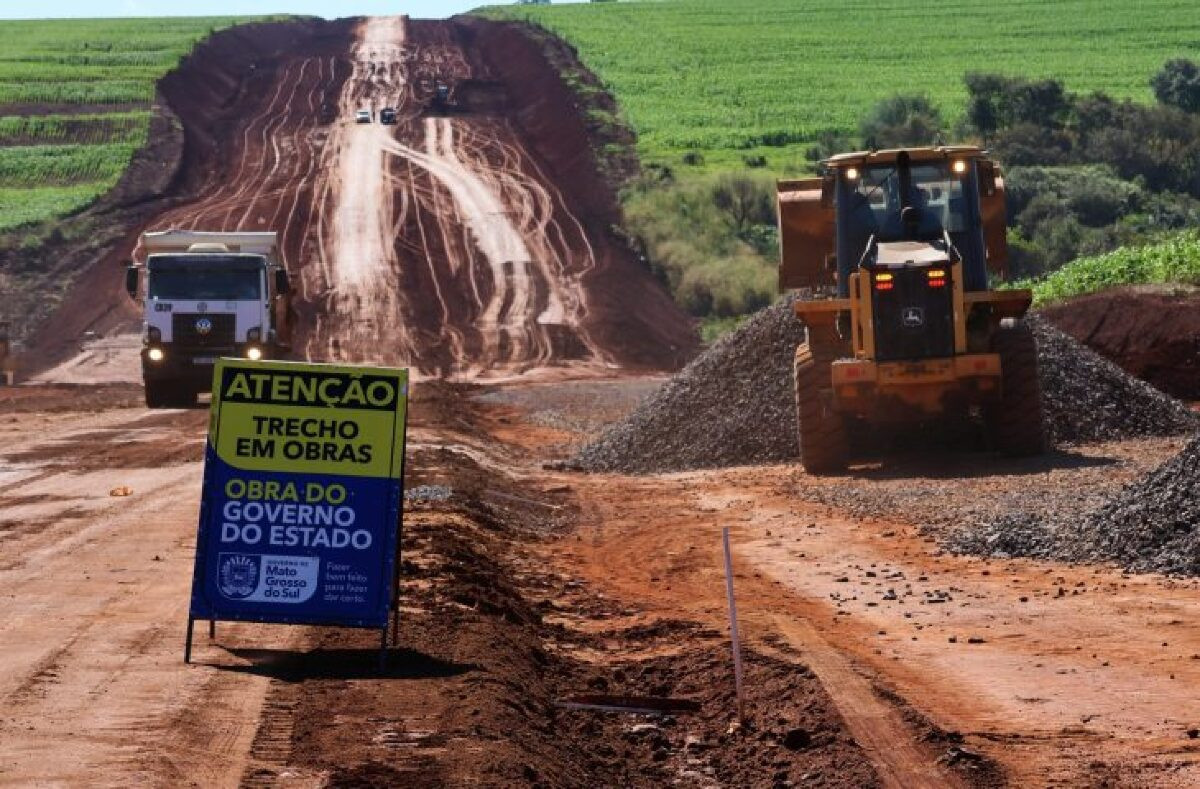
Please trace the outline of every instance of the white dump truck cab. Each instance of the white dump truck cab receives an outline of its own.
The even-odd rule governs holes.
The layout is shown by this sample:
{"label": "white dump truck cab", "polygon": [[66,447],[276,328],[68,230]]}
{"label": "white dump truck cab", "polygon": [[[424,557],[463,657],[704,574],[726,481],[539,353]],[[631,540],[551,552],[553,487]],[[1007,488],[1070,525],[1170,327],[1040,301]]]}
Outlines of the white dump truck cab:
{"label": "white dump truck cab", "polygon": [[293,322],[287,273],[280,260],[276,232],[204,232],[175,230],[144,233],[141,242],[147,256],[143,264],[132,263],[126,271],[126,289],[136,301],[141,293],[144,307],[143,349],[141,355],[146,402],[149,407],[184,407],[194,404],[198,393],[210,390],[215,359],[234,356],[255,360],[282,357],[290,348]]}

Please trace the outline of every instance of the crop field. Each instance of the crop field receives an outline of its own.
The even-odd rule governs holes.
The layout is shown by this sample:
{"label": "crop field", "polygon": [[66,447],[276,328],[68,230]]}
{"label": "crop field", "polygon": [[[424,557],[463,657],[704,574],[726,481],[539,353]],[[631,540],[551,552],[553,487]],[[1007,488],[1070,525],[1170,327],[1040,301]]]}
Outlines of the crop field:
{"label": "crop field", "polygon": [[1014,287],[1030,287],[1034,290],[1035,304],[1039,306],[1124,285],[1162,284],[1200,285],[1200,232],[1186,231],[1159,243],[1134,247],[1126,247],[1101,255],[1079,258],[1041,279],[1014,283]]}
{"label": "crop field", "polygon": [[0,232],[73,213],[92,202],[116,183],[133,153],[146,139],[156,80],[175,65],[203,37],[246,18],[210,17],[202,18],[45,20],[0,20]]}
{"label": "crop field", "polygon": [[1200,55],[1200,15],[1193,0],[1071,0],[1049,3],[1042,0],[961,0],[925,5],[889,0],[749,0],[733,3],[722,0],[675,0],[668,2],[634,2],[492,7],[482,12],[491,17],[531,19],[571,41],[587,66],[609,86],[638,135],[641,159],[678,166],[686,152],[698,153],[709,170],[742,165],[746,156],[764,156],[771,171],[782,172],[804,166],[803,151],[823,132],[853,133],[862,115],[874,102],[899,92],[927,93],[951,122],[962,115],[966,94],[961,77],[969,70],[1061,79],[1071,91],[1103,90],[1116,97],[1152,101],[1149,79],[1168,58]]}

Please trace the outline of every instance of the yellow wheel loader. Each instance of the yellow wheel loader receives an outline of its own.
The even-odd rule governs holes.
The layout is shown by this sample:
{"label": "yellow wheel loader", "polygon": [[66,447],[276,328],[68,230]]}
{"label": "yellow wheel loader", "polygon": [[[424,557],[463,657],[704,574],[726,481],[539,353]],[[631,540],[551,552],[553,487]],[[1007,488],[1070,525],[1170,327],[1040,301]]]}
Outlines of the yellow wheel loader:
{"label": "yellow wheel loader", "polygon": [[1004,186],[1000,168],[977,147],[944,146],[841,154],[825,161],[822,177],[778,182],[781,290],[799,290],[793,310],[806,327],[807,340],[795,353],[795,390],[801,461],[810,474],[843,471],[849,459],[848,433],[884,423],[942,421],[973,414],[983,416],[992,446],[1009,455],[1029,455],[1044,452],[1045,442],[1035,339],[1022,320],[1032,300],[1029,290],[991,290],[988,278],[1003,278],[1007,256]]}

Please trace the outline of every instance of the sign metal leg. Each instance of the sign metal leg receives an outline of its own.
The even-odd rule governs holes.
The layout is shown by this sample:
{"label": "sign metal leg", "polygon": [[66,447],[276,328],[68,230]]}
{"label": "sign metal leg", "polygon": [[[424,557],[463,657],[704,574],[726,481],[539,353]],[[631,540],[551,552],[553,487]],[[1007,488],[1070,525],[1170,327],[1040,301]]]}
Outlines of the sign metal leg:
{"label": "sign metal leg", "polygon": [[211,640],[215,638],[216,632],[215,623],[216,625],[216,619],[209,619],[209,639]]}
{"label": "sign metal leg", "polygon": [[194,618],[189,616],[187,625],[184,660],[185,664],[190,662],[192,647]]}
{"label": "sign metal leg", "polygon": [[379,669],[381,673],[386,669],[387,651],[388,627],[386,623],[381,630],[381,638],[379,654]]}

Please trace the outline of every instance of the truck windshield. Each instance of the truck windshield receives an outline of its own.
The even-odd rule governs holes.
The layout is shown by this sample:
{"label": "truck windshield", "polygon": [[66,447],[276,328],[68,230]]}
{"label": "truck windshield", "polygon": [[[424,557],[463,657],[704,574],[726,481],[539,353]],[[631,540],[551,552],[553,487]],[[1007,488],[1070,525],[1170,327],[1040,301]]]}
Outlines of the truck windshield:
{"label": "truck windshield", "polygon": [[252,256],[224,256],[208,254],[194,255],[156,255],[149,260],[148,294],[150,299],[236,301],[257,300],[261,298],[263,258]]}
{"label": "truck windshield", "polygon": [[866,224],[879,242],[904,240],[906,230],[900,214],[905,204],[919,209],[918,237],[923,239],[940,237],[943,230],[954,234],[965,229],[966,223],[962,181],[951,173],[948,162],[911,164],[911,184],[907,200],[902,200],[899,170],[894,164],[865,167],[851,198],[850,215],[851,221]]}

